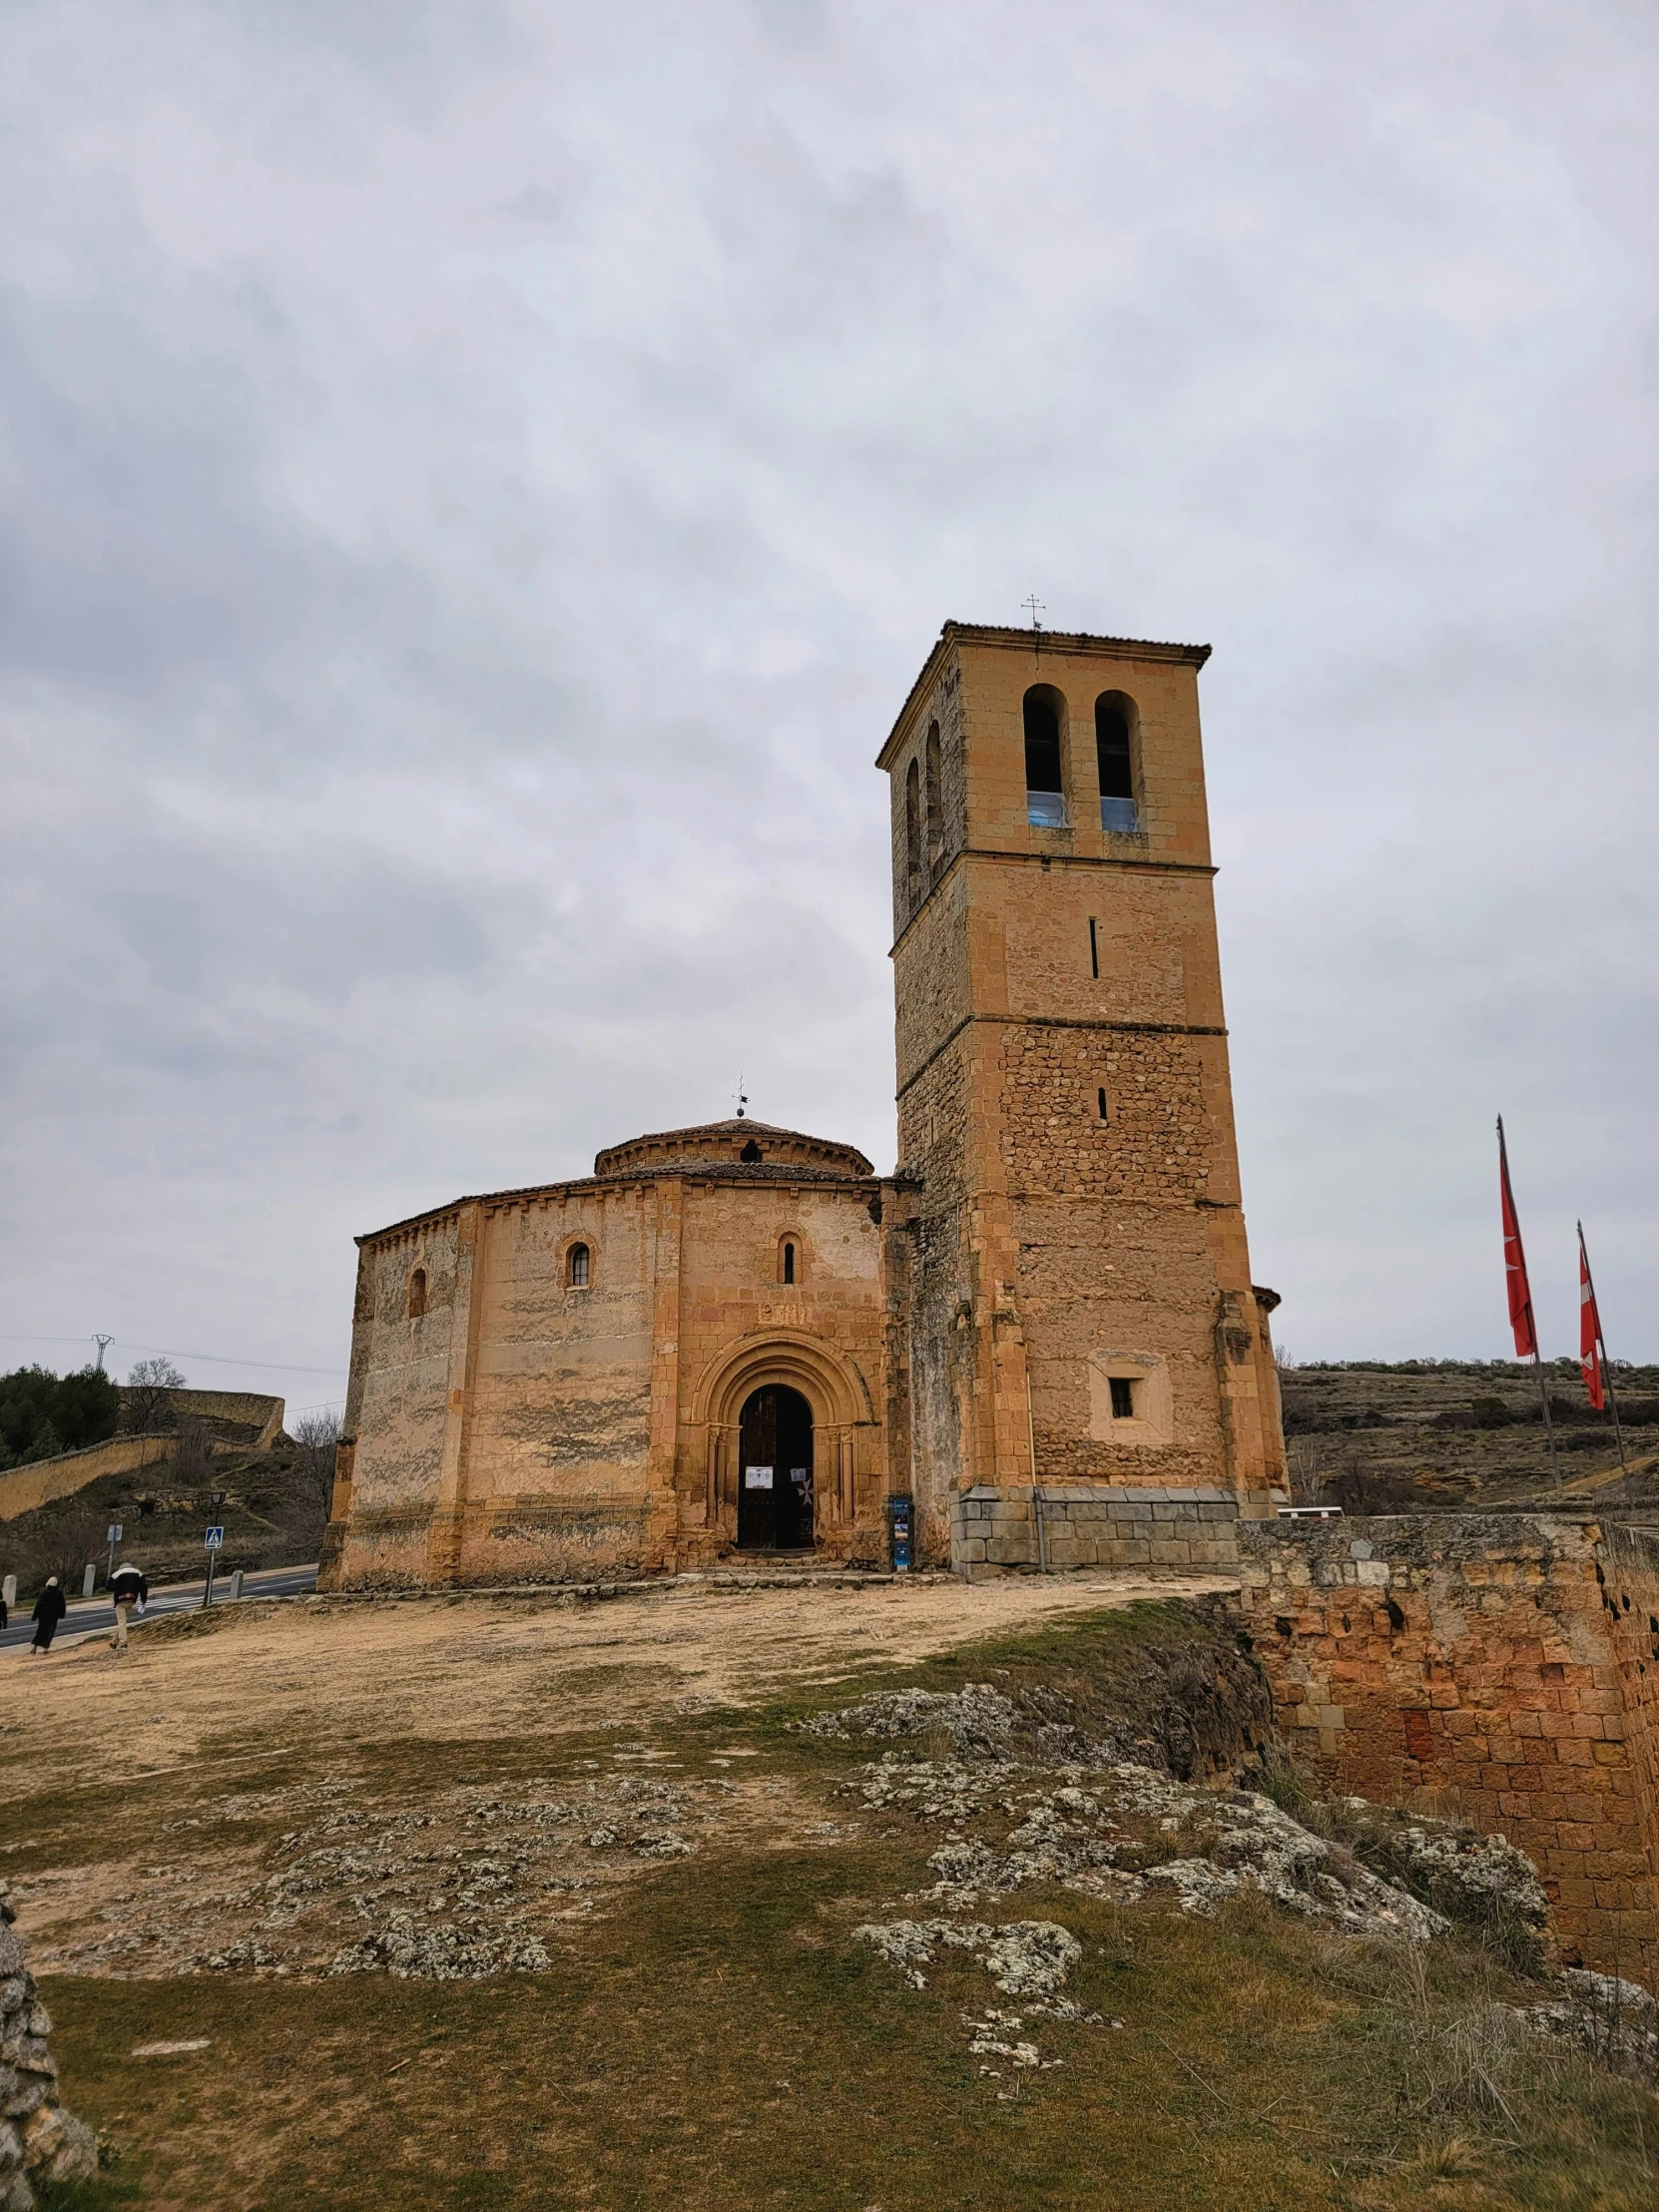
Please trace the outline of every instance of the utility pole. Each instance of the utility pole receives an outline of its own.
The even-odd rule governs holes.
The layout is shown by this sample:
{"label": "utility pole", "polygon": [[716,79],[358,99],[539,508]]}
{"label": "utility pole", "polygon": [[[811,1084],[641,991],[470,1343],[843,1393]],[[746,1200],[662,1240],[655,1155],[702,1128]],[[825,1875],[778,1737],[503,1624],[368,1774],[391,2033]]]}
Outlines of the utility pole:
{"label": "utility pole", "polygon": [[101,1333],[95,1333],[93,1339],[98,1349],[97,1353],[96,1372],[101,1375],[106,1371],[104,1366],[106,1350],[114,1340],[112,1335]]}

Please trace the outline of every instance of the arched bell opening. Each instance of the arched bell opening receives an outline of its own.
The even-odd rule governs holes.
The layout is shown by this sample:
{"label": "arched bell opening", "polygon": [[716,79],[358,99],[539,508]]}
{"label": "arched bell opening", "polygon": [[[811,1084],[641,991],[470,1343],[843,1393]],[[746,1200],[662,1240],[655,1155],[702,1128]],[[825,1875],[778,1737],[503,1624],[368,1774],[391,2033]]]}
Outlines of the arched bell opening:
{"label": "arched bell opening", "polygon": [[801,1392],[785,1384],[769,1384],[753,1391],[744,1402],[739,1423],[738,1491],[738,1547],[743,1551],[811,1550],[815,1540],[814,1463],[814,1422],[811,1404]]}

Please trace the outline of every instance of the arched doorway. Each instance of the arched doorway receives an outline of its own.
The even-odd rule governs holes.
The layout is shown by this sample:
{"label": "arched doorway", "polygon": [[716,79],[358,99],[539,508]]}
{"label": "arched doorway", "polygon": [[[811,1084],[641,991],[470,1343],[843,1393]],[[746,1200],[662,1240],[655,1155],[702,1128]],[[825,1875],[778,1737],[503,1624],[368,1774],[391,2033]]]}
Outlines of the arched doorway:
{"label": "arched doorway", "polygon": [[753,1391],[744,1403],[740,1420],[738,1548],[756,1550],[810,1549],[814,1544],[813,1413],[806,1396],[790,1386],[775,1383]]}

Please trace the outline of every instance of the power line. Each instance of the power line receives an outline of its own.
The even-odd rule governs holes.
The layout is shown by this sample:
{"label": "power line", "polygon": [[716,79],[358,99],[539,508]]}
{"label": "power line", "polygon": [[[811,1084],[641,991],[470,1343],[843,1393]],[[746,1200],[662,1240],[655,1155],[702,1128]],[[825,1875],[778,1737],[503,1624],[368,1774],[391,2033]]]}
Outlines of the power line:
{"label": "power line", "polygon": [[[149,1347],[120,1339],[123,1350],[183,1360],[251,1368],[261,1372],[306,1373],[342,1376],[347,1370],[339,1363],[326,1366],[269,1363],[250,1358],[206,1355],[169,1348]],[[0,1341],[36,1343],[84,1343],[92,1340],[85,1336],[35,1336],[0,1332]]]}

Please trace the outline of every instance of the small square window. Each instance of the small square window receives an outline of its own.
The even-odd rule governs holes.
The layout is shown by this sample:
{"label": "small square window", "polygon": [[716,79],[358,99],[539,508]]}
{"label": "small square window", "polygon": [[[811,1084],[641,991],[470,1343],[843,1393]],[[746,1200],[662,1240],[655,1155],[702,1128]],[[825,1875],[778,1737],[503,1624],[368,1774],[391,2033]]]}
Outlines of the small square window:
{"label": "small square window", "polygon": [[1114,1419],[1129,1419],[1135,1417],[1134,1384],[1130,1378],[1112,1377],[1110,1381],[1111,1411]]}

